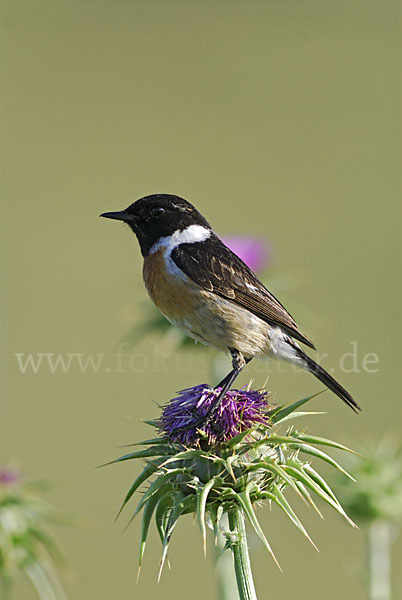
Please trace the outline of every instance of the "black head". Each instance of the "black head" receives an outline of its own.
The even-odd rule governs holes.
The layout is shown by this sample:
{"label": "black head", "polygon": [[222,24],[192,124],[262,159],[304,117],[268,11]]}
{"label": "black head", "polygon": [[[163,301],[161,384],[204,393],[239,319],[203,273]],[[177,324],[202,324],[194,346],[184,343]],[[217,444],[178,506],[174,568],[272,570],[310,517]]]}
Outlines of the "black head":
{"label": "black head", "polygon": [[142,255],[146,256],[153,245],[162,237],[169,236],[176,231],[185,229],[191,225],[200,225],[204,227],[210,228],[209,224],[193,205],[178,196],[167,194],[154,194],[141,198],[122,211],[116,212],[103,213],[100,216],[122,221],[128,224],[137,237],[140,244]]}

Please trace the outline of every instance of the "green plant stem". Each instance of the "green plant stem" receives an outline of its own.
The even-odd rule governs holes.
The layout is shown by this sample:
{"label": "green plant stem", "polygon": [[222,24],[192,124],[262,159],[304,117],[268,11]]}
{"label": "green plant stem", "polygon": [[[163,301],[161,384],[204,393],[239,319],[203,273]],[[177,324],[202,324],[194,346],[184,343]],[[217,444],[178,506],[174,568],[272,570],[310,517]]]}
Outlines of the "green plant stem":
{"label": "green plant stem", "polygon": [[388,521],[376,520],[370,524],[368,532],[368,546],[369,552],[368,563],[369,576],[368,580],[369,588],[369,596],[370,600],[391,600],[391,573],[390,569],[391,561],[391,525]]}
{"label": "green plant stem", "polygon": [[237,507],[230,510],[228,514],[230,531],[232,537],[231,544],[231,548],[233,556],[238,591],[240,600],[257,600],[252,574],[248,549],[244,515],[241,509]]}
{"label": "green plant stem", "polygon": [[223,530],[218,532],[217,537],[216,544],[213,545],[215,570],[218,592],[218,600],[234,600],[238,599],[237,584],[235,574],[233,567],[233,560],[231,551],[226,546],[226,538],[223,531],[229,532],[228,518],[226,513],[221,517],[221,526]]}

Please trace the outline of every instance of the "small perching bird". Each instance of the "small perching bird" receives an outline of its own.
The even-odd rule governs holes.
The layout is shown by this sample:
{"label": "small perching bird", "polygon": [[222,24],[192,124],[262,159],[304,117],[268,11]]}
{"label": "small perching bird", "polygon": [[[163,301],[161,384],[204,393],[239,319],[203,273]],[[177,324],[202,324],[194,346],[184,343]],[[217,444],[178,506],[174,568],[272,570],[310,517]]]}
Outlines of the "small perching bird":
{"label": "small perching bird", "polygon": [[315,350],[313,343],[302,333],[291,315],[238,256],[233,253],[215,234],[206,220],[193,205],[178,196],[166,194],[153,194],[138,200],[122,211],[104,213],[100,216],[125,222],[137,236],[144,259],[143,276],[146,288],[153,302],[170,322],[180,327],[194,339],[224,352],[231,352],[233,369],[220,383],[221,390],[210,410],[204,424],[213,417],[222,399],[244,366],[253,358],[275,358],[294,363],[308,370],[356,412],[361,408],[347,391],[328,373],[301,349],[298,341]]}

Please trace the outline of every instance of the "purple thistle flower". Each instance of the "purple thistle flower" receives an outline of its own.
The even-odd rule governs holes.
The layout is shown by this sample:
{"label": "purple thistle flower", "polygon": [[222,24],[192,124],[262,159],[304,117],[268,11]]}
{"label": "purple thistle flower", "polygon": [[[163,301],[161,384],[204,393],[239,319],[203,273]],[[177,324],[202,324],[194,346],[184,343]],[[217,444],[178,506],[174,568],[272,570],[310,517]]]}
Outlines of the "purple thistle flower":
{"label": "purple thistle flower", "polygon": [[0,467],[0,485],[10,486],[16,484],[20,482],[20,473],[16,469],[12,469],[8,467]]}
{"label": "purple thistle flower", "polygon": [[268,412],[270,407],[267,398],[267,392],[263,390],[229,390],[223,399],[212,421],[201,431],[197,428],[196,424],[200,417],[205,416],[221,388],[214,389],[204,383],[181,391],[178,396],[164,406],[159,424],[161,430],[171,441],[188,446],[198,446],[201,440],[206,440],[210,446],[226,441],[257,424],[269,424]]}
{"label": "purple thistle flower", "polygon": [[244,261],[251,270],[257,273],[262,271],[266,268],[269,254],[269,248],[266,242],[263,238],[258,238],[250,236],[242,236],[228,236],[223,238],[224,243],[236,254]]}

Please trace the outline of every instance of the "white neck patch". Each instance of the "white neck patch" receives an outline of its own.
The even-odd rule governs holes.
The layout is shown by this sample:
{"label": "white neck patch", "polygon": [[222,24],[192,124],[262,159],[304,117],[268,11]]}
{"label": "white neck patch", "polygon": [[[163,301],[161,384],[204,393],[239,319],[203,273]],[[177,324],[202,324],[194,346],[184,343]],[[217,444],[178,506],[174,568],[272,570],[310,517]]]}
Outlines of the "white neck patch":
{"label": "white neck patch", "polygon": [[165,259],[169,259],[172,251],[178,246],[185,243],[203,242],[211,236],[211,230],[203,226],[194,224],[189,226],[185,229],[180,231],[175,231],[171,236],[161,237],[150,249],[148,253],[152,255],[162,248],[166,249]]}

